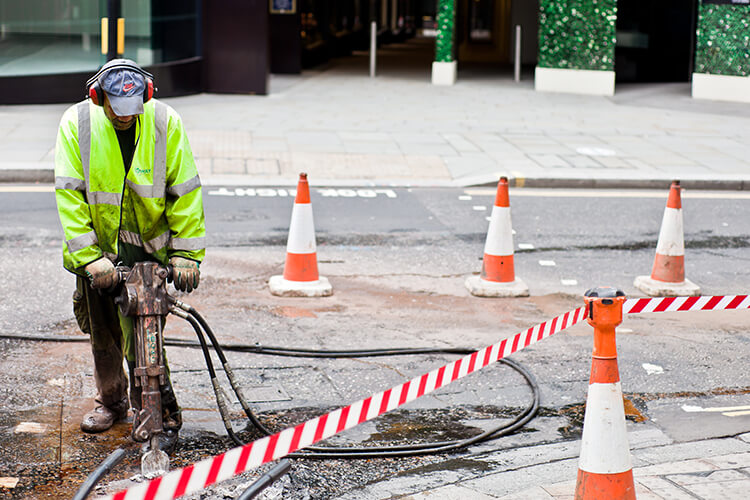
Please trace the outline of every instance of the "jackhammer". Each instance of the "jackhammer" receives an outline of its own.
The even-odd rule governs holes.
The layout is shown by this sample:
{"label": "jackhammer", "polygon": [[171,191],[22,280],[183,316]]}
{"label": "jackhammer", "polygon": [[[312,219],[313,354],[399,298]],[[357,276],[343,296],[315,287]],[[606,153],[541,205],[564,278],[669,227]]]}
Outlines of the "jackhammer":
{"label": "jackhammer", "polygon": [[159,447],[159,437],[164,431],[163,425],[162,400],[160,388],[168,383],[163,351],[164,344],[163,325],[170,308],[170,298],[166,290],[166,283],[171,271],[154,262],[138,262],[130,269],[123,267],[117,268],[122,286],[115,300],[124,316],[133,317],[134,322],[135,363],[133,384],[141,389],[140,408],[134,412],[132,436],[134,440],[146,443],[146,450],[141,459],[141,469],[144,476],[154,476],[166,473],[169,468],[169,456]]}
{"label": "jackhammer", "polygon": [[[131,268],[117,265],[118,285],[109,292],[115,295],[115,301],[123,315],[134,319],[135,364],[132,383],[141,389],[140,408],[134,413],[132,436],[134,440],[145,443],[144,452],[141,458],[141,473],[148,478],[165,474],[169,468],[169,456],[160,447],[160,436],[165,433],[161,387],[168,383],[164,352],[163,326],[167,315],[171,313],[188,321],[195,329],[206,357],[207,365],[221,415],[228,432],[237,440],[232,430],[227,402],[218,381],[201,328],[205,328],[206,332],[218,353],[224,370],[234,391],[247,415],[256,426],[262,427],[242,395],[236,379],[215,337],[202,316],[190,306],[169,295],[166,290],[167,279],[171,277],[172,270],[153,262],[138,262]],[[123,448],[118,448],[83,482],[73,500],[84,500],[102,476],[123,459],[125,452]],[[289,471],[291,462],[283,459],[279,464],[262,476],[246,490],[240,498],[248,500],[257,496],[260,492]]]}
{"label": "jackhammer", "polygon": [[163,351],[164,346],[163,325],[169,312],[188,321],[196,331],[202,347],[221,416],[228,433],[237,441],[231,426],[228,403],[218,381],[201,328],[205,329],[221,360],[223,369],[247,416],[256,427],[263,429],[244,398],[236,378],[227,361],[214,335],[201,315],[190,306],[169,295],[166,290],[166,283],[172,271],[153,262],[138,262],[131,268],[120,266],[116,268],[120,279],[115,298],[122,314],[134,318],[135,364],[132,383],[141,390],[140,406],[134,413],[132,437],[136,441],[145,442],[145,451],[141,458],[141,469],[144,476],[157,476],[166,473],[169,467],[169,456],[160,448],[160,436],[165,435],[163,416],[164,402],[160,388],[168,383]]}

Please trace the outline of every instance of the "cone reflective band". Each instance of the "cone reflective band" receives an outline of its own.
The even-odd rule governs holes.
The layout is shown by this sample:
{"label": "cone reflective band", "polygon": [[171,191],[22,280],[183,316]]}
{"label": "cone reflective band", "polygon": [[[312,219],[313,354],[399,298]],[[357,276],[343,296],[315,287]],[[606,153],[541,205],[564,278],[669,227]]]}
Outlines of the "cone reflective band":
{"label": "cone reflective band", "polygon": [[674,181],[671,185],[667,205],[665,209],[660,230],[651,276],[638,276],[634,282],[634,286],[648,295],[655,296],[680,295],[685,296],[699,295],[700,288],[685,278],[684,261],[685,248],[680,187],[679,181]]}
{"label": "cone reflective band", "polygon": [[587,398],[575,495],[576,500],[632,500],[636,498],[626,426],[623,399],[617,362],[615,327],[622,322],[623,306],[625,299],[623,292],[607,287],[587,290],[585,300],[587,305],[588,321],[594,328],[594,345],[588,394]]}
{"label": "cone reflective band", "polygon": [[514,263],[514,253],[512,231],[507,230],[512,227],[510,210],[507,178],[502,177],[499,183],[494,205],[492,210],[484,252],[481,277],[486,280],[497,282],[511,282],[515,280]]}
{"label": "cone reflective band", "polygon": [[319,280],[316,252],[315,234],[312,209],[309,192],[309,186],[305,173],[300,176],[295,201],[293,207],[287,246],[287,254],[283,277],[287,280],[292,281],[309,282]]}
{"label": "cone reflective band", "polygon": [[656,254],[652,271],[651,278],[659,281],[676,283],[684,281],[685,276],[684,269],[684,241],[682,209],[679,182],[673,182],[671,186],[667,204],[665,210],[657,243]]}
{"label": "cone reflective band", "polygon": [[328,296],[332,294],[332,287],[326,278],[319,276],[318,271],[314,224],[307,174],[301,173],[299,178],[295,202],[293,206],[287,245],[287,251],[283,275],[272,276],[269,281],[269,288],[272,294],[280,296],[313,297]]}
{"label": "cone reflective band", "polygon": [[528,296],[528,288],[522,280],[516,278],[514,268],[514,249],[507,177],[502,177],[498,184],[495,200],[491,215],[484,251],[482,268],[480,277],[472,276],[467,279],[465,284],[469,291],[475,296],[494,297]]}

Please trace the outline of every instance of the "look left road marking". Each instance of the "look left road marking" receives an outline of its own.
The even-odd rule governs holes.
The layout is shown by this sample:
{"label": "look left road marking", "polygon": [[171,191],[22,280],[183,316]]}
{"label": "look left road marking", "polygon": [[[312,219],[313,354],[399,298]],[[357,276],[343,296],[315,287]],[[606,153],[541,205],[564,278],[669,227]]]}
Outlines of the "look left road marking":
{"label": "look left road marking", "polygon": [[[209,195],[217,196],[260,197],[296,197],[296,189],[270,188],[236,188],[230,189],[222,187],[223,188],[213,189],[208,191]],[[315,190],[316,193],[323,197],[362,198],[373,198],[384,196],[387,198],[397,198],[396,192],[391,189],[371,189],[367,188],[355,189],[342,189],[323,188]]]}

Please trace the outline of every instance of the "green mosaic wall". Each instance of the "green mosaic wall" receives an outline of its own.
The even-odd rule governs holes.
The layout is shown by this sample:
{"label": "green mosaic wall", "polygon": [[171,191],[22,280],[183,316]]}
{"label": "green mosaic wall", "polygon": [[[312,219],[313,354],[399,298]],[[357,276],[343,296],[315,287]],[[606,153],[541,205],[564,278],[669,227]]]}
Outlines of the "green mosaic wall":
{"label": "green mosaic wall", "polygon": [[539,67],[570,69],[597,70],[614,71],[614,54],[616,35],[616,0],[540,0],[539,39],[539,52],[538,63]]}
{"label": "green mosaic wall", "polygon": [[452,62],[454,59],[454,54],[455,12],[455,0],[439,0],[438,5],[437,19],[438,29],[436,40],[436,48],[435,61],[440,62]]}
{"label": "green mosaic wall", "polygon": [[750,6],[744,5],[726,5],[708,4],[700,6],[695,59],[695,72],[720,75],[741,76],[750,76]]}

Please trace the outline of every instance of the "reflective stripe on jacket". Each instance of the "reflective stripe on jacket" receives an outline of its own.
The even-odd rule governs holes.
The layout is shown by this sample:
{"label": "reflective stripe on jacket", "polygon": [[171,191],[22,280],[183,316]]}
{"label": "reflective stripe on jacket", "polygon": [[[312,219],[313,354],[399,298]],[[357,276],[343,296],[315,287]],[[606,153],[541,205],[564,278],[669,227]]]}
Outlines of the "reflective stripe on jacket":
{"label": "reflective stripe on jacket", "polygon": [[86,100],[69,108],[62,117],[57,139],[55,155],[55,188],[58,211],[64,233],[63,264],[69,271],[81,273],[82,267],[104,255],[115,261],[118,253],[118,240],[140,246],[164,265],[172,255],[180,255],[201,262],[205,253],[205,224],[200,181],[185,131],[177,113],[165,104],[152,98],[145,106],[136,123],[136,147],[130,169],[126,175],[116,131],[102,109]]}

